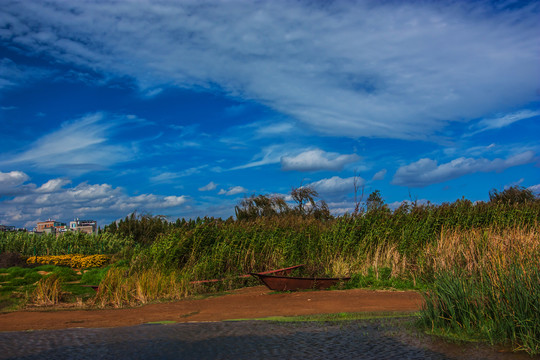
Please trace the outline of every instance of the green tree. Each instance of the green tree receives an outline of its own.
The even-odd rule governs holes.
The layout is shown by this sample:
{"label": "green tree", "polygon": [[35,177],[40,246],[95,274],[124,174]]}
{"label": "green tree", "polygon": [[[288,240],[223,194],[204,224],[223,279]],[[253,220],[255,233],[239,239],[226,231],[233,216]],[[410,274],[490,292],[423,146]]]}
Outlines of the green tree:
{"label": "green tree", "polygon": [[251,197],[243,199],[235,208],[235,212],[237,220],[243,220],[252,219],[260,217],[266,217],[279,216],[290,212],[290,208],[282,197],[278,196],[264,195],[252,195]]}
{"label": "green tree", "polygon": [[327,203],[323,200],[316,200],[319,196],[318,192],[314,188],[310,186],[302,186],[297,188],[293,188],[291,191],[291,195],[292,199],[296,202],[295,212],[303,216],[312,216],[320,220],[324,220],[332,218]]}
{"label": "green tree", "polygon": [[379,190],[375,190],[369,195],[367,200],[366,203],[366,211],[369,212],[377,211],[378,210],[387,209],[387,205],[385,204],[381,194]]}

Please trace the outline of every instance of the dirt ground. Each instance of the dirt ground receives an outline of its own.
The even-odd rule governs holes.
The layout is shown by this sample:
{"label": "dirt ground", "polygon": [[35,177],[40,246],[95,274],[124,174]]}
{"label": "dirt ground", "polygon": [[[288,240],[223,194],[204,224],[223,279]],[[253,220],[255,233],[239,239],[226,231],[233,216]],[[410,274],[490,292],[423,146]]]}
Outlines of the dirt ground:
{"label": "dirt ground", "polygon": [[418,311],[423,301],[421,295],[412,291],[377,291],[358,289],[348,290],[275,293],[262,286],[256,286],[237,290],[225,295],[195,300],[188,299],[169,303],[151,304],[135,308],[95,310],[76,310],[22,311],[0,314],[0,331],[17,331],[82,327],[88,328],[130,326],[153,322],[169,321],[180,322],[195,322],[218,321],[236,319],[253,319],[274,316],[292,316],[349,312],[397,312]]}

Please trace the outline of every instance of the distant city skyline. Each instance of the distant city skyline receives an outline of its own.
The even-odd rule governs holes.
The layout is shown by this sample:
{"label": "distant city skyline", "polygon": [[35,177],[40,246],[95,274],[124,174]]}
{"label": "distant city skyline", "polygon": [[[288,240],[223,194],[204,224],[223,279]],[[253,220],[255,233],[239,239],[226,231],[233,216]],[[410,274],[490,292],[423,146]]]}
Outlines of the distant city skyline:
{"label": "distant city skyline", "polygon": [[341,2],[297,1],[196,1],[125,2],[0,0],[0,224],[29,228],[46,219],[91,218],[103,226],[134,212],[166,216],[171,220],[201,216],[230,217],[241,198],[255,194],[288,194],[293,186],[312,185],[336,215],[354,210],[354,179],[367,195],[377,189],[392,208],[407,200],[451,202],[463,196],[473,201],[488,200],[488,191],[518,185],[540,193],[540,90],[539,1],[458,1],[345,1]]}

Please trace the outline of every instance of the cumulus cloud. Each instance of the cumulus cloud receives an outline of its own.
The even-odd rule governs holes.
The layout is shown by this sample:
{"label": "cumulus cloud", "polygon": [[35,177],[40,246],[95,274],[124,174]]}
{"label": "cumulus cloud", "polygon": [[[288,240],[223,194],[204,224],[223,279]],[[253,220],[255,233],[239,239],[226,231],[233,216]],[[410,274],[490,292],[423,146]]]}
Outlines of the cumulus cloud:
{"label": "cumulus cloud", "polygon": [[25,191],[29,187],[22,185],[30,179],[28,175],[23,172],[19,171],[13,171],[5,173],[0,171],[0,197],[5,196],[14,195]]}
{"label": "cumulus cloud", "polygon": [[493,160],[489,160],[484,158],[467,158],[461,157],[444,164],[439,165],[437,161],[428,158],[424,158],[408,165],[403,166],[398,169],[393,179],[393,184],[412,187],[424,187],[433,184],[443,182],[460,177],[464,175],[479,172],[499,172],[511,167],[530,163],[535,160],[535,155],[533,151],[528,151],[512,156],[506,159],[497,158]]}
{"label": "cumulus cloud", "polygon": [[206,185],[197,189],[200,191],[209,191],[213,190],[217,188],[217,184],[216,184],[212,181]]}
{"label": "cumulus cloud", "polygon": [[241,1],[223,2],[208,1],[186,2],[175,1],[114,3],[106,6],[98,2],[78,2],[26,0],[9,4],[0,16],[0,40],[8,41],[29,56],[47,56],[57,61],[91,69],[106,77],[133,77],[144,93],[152,95],[156,89],[172,86],[213,90],[217,87],[226,93],[258,101],[326,134],[399,138],[424,137],[442,128],[450,121],[474,118],[535,101],[540,73],[537,41],[539,4],[535,2],[498,11],[488,2],[335,2],[331,3],[270,1],[262,3]]}
{"label": "cumulus cloud", "polygon": [[385,169],[383,169],[379,171],[372,177],[372,181],[381,180],[383,180],[384,179],[387,172],[387,170]]}
{"label": "cumulus cloud", "polygon": [[36,188],[36,192],[41,193],[50,193],[55,192],[59,190],[66,185],[72,182],[70,181],[72,180],[64,179],[51,179],[37,189]]}
{"label": "cumulus cloud", "polygon": [[281,157],[281,168],[285,171],[308,171],[331,170],[338,171],[342,170],[345,165],[360,160],[359,156],[355,154],[343,155],[336,153],[323,151],[319,149],[309,150],[301,153],[295,156],[285,156]]}
{"label": "cumulus cloud", "polygon": [[249,191],[245,188],[241,186],[233,186],[235,187],[230,187],[229,190],[221,189],[218,194],[221,195],[226,195],[228,196],[235,195],[248,192]]}
{"label": "cumulus cloud", "polygon": [[[355,181],[355,177],[342,178],[338,176],[332,176],[334,177],[322,179],[318,181],[308,184],[313,187],[319,194],[323,196],[330,195],[342,194],[350,193],[354,191]],[[365,184],[365,180],[359,177],[356,177],[357,185],[361,186]]]}
{"label": "cumulus cloud", "polygon": [[11,190],[12,197],[6,200],[0,201],[0,223],[12,224],[19,226],[33,227],[37,221],[49,218],[56,218],[60,221],[66,221],[74,217],[90,217],[110,221],[123,216],[137,210],[150,212],[165,209],[172,209],[182,206],[187,203],[188,199],[185,195],[177,196],[173,195],[165,196],[153,194],[143,194],[135,196],[128,195],[121,188],[115,188],[109,184],[93,184],[83,183],[70,187],[71,180],[65,179],[51,179],[38,187],[34,184],[28,183],[29,177],[21,172],[12,172],[10,173],[0,173],[0,189],[6,188],[11,189],[15,187],[17,191]]}

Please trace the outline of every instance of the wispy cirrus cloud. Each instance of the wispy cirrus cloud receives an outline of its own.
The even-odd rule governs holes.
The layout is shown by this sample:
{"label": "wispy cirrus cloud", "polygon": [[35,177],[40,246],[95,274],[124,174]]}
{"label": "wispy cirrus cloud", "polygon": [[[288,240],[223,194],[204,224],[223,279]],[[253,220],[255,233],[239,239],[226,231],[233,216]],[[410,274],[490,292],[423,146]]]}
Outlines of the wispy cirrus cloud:
{"label": "wispy cirrus cloud", "polygon": [[392,183],[396,185],[415,187],[424,187],[432,184],[439,183],[477,172],[499,172],[511,167],[527,164],[535,161],[535,153],[532,151],[527,151],[504,159],[498,158],[491,160],[484,158],[466,158],[462,157],[440,165],[435,159],[424,158],[405,166],[400,167],[395,174]]}
{"label": "wispy cirrus cloud", "polygon": [[253,157],[252,161],[248,162],[248,163],[231,168],[230,170],[238,170],[251,168],[266,165],[279,163],[282,156],[286,153],[290,151],[289,147],[285,145],[272,145],[261,148],[263,149],[257,154]]}
{"label": "wispy cirrus cloud", "polygon": [[321,5],[316,2],[283,2],[247,3],[243,1],[221,2],[178,2],[174,1],[115,3],[103,7],[99,2],[29,1],[11,3],[0,18],[0,39],[9,40],[29,56],[47,56],[61,62],[95,70],[107,77],[134,77],[145,94],[169,86],[212,90],[218,88],[228,94],[257,101],[298,120],[315,130],[334,135],[398,138],[423,138],[441,129],[451,121],[462,121],[526,104],[537,99],[536,88],[540,73],[537,43],[539,4],[535,2],[496,11],[491,2],[337,2]]}
{"label": "wispy cirrus cloud", "polygon": [[[170,172],[166,171],[150,177],[150,181],[157,183],[163,183],[172,182],[178,179],[200,173],[202,169],[208,168],[208,165],[202,165],[186,169],[176,172]],[[155,169],[154,172],[158,172]]]}
{"label": "wispy cirrus cloud", "polygon": [[472,135],[489,130],[499,129],[510,125],[519,121],[528,119],[540,116],[540,110],[532,110],[526,109],[515,112],[507,114],[502,115],[495,117],[482,120],[474,127],[478,129],[468,136]]}
{"label": "wispy cirrus cloud", "polygon": [[117,116],[100,112],[85,115],[72,121],[65,122],[57,129],[37,139],[24,150],[17,153],[3,154],[0,158],[0,164],[6,166],[15,166],[19,164],[30,164],[43,169],[62,168],[67,172],[83,173],[89,171],[104,168],[122,161],[127,161],[133,158],[135,149],[132,144],[124,145],[117,144],[110,138],[126,125],[140,124],[144,121],[129,115]]}

